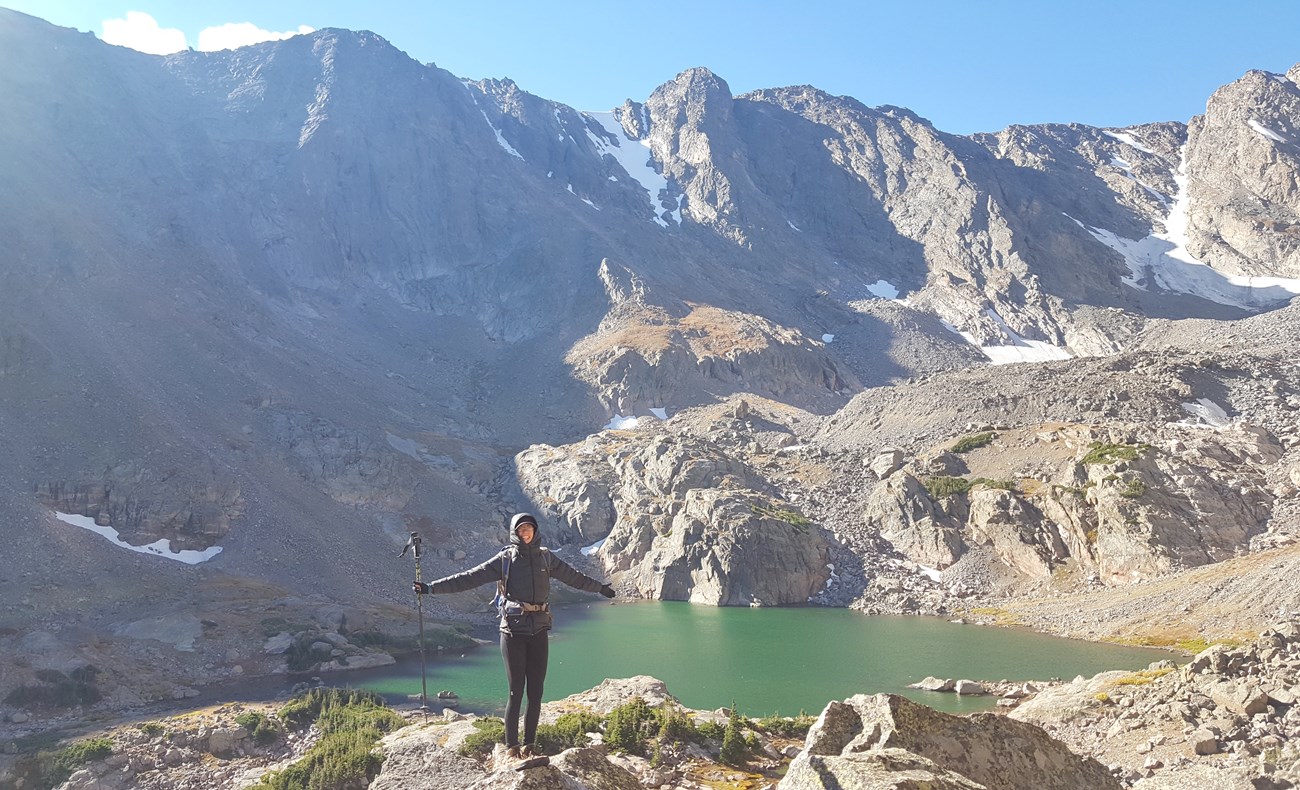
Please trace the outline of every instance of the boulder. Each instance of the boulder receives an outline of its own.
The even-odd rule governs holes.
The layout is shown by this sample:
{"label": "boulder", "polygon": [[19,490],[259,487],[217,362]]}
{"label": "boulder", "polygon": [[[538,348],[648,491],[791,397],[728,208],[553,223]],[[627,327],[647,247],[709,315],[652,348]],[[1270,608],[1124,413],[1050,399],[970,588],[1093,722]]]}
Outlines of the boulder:
{"label": "boulder", "polygon": [[928,676],[921,681],[909,685],[908,687],[922,690],[948,692],[953,690],[956,682],[952,679],[942,679],[932,676]]}
{"label": "boulder", "polygon": [[1187,741],[1191,747],[1194,754],[1199,755],[1209,755],[1219,753],[1219,747],[1217,738],[1214,733],[1206,729],[1199,729],[1194,731],[1187,737]]}
{"label": "boulder", "polygon": [[[819,767],[833,764],[837,776],[849,777],[860,767],[865,777],[878,770],[881,750],[897,749],[926,759],[943,771],[959,775],[975,785],[990,788],[1028,788],[1070,790],[1081,787],[1118,790],[1119,784],[1099,761],[1078,756],[1037,726],[992,713],[978,713],[966,718],[944,714],[896,695],[882,694],[872,696],[860,695],[829,704],[807,735],[804,749],[786,777],[802,783],[809,772],[817,773]],[[842,787],[895,787],[891,785],[860,783],[847,779],[839,782]],[[831,785],[783,783],[782,788],[835,786]]]}
{"label": "boulder", "polygon": [[958,774],[944,769],[927,759],[900,749],[887,748],[848,756],[801,753],[791,764],[785,776],[777,786],[778,790],[895,790],[901,788],[926,788],[930,790],[988,790],[984,786]]}
{"label": "boulder", "polygon": [[880,479],[885,479],[902,467],[904,457],[902,451],[896,448],[887,448],[875,456],[869,463],[869,469]]}
{"label": "boulder", "polygon": [[975,681],[962,679],[955,682],[953,689],[958,695],[969,696],[987,695],[987,691],[983,685]]}
{"label": "boulder", "polygon": [[380,744],[385,756],[381,772],[370,785],[370,790],[442,790],[446,788],[465,788],[482,779],[484,771],[474,760],[460,756],[452,749],[439,746],[436,739],[446,727],[418,725],[404,728],[385,737]]}
{"label": "boulder", "polygon": [[626,703],[634,697],[639,697],[651,707],[656,707],[667,701],[677,701],[669,692],[664,682],[650,676],[640,675],[621,679],[606,679],[594,688],[570,696],[551,704],[557,709],[561,710],[580,707],[602,715],[608,713],[615,708]]}

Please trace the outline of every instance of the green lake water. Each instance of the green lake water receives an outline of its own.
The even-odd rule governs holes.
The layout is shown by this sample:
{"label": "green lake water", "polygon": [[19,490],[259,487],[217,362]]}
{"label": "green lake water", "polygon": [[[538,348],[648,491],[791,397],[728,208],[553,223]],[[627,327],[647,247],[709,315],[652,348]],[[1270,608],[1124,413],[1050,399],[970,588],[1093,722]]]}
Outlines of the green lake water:
{"label": "green lake water", "polygon": [[[994,700],[907,689],[906,685],[927,676],[995,680],[1068,679],[1107,670],[1144,668],[1149,662],[1172,657],[1169,652],[1056,638],[1024,630],[953,624],[939,618],[866,616],[850,610],[823,608],[719,608],[672,602],[603,603],[556,608],[544,700],[555,700],[595,686],[604,679],[646,674],[659,678],[686,706],[705,710],[735,704],[747,715],[818,713],[828,701],[860,693],[896,692],[944,711],[967,712],[990,708]],[[430,698],[443,688],[460,695],[463,709],[499,713],[505,703],[506,685],[499,647],[486,646],[456,655],[428,657],[428,689]],[[349,679],[352,684],[392,696],[420,694],[419,661]]]}

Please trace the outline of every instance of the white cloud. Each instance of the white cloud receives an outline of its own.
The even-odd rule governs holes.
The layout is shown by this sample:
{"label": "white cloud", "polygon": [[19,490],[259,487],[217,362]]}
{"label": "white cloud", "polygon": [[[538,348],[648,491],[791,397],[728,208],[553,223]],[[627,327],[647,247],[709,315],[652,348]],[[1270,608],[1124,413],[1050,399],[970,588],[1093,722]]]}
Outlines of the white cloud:
{"label": "white cloud", "polygon": [[124,18],[107,19],[102,21],[103,34],[102,40],[107,43],[127,47],[150,54],[165,55],[185,50],[187,46],[185,34],[181,30],[173,28],[161,28],[156,20],[149,14],[136,11],[128,11]]}
{"label": "white cloud", "polygon": [[214,51],[237,48],[263,42],[283,40],[298,35],[312,33],[315,29],[305,25],[299,26],[296,31],[274,32],[262,29],[251,23],[241,22],[205,28],[198,35],[198,49],[202,51]]}

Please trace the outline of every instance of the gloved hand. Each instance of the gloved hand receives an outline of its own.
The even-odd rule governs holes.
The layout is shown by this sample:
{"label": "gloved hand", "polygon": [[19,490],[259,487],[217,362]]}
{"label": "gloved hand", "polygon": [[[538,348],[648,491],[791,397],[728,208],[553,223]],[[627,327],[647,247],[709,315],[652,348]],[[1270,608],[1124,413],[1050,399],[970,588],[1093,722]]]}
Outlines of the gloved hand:
{"label": "gloved hand", "polygon": [[614,589],[608,584],[603,584],[600,590],[600,594],[607,598],[611,599],[615,597],[616,593]]}
{"label": "gloved hand", "polygon": [[430,589],[428,584],[418,581],[413,581],[413,589],[416,594],[426,594],[430,592]]}

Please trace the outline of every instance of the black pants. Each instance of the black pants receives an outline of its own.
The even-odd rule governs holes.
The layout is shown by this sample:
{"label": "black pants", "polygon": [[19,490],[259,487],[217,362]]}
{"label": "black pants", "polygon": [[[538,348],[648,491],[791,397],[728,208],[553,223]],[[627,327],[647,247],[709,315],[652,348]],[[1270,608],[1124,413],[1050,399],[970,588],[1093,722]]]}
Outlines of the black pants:
{"label": "black pants", "polygon": [[525,716],[524,733],[524,744],[535,743],[548,659],[548,631],[542,631],[532,636],[513,636],[505,633],[501,633],[501,646],[509,688],[509,698],[505,714],[506,746],[519,746],[518,725],[521,703],[526,693],[528,703]]}

